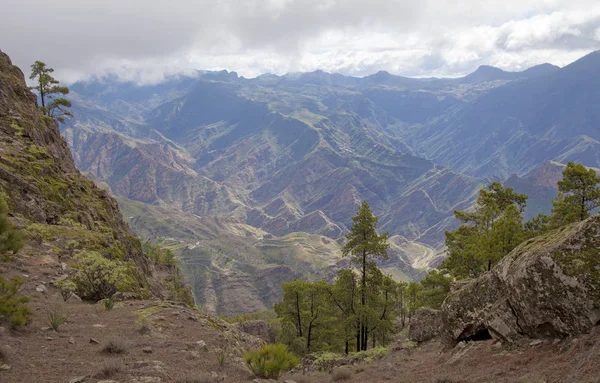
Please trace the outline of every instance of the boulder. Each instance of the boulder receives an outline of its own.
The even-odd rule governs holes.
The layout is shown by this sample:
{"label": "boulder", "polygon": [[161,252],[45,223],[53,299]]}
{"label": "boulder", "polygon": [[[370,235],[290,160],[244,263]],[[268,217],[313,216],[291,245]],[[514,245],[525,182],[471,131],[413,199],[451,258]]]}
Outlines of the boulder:
{"label": "boulder", "polygon": [[479,340],[491,337],[510,342],[525,338],[561,338],[589,332],[593,326],[600,324],[600,214],[584,221],[561,228],[525,242],[500,261],[491,271],[450,294],[442,305],[442,336],[451,344],[464,340]]}
{"label": "boulder", "polygon": [[270,336],[269,327],[267,323],[263,320],[249,320],[242,322],[238,323],[237,326],[239,330],[248,334],[253,335],[263,340],[268,343],[270,340]]}
{"label": "boulder", "polygon": [[428,308],[420,308],[414,312],[409,328],[409,339],[415,342],[423,342],[435,338],[440,334],[442,321],[441,311]]}

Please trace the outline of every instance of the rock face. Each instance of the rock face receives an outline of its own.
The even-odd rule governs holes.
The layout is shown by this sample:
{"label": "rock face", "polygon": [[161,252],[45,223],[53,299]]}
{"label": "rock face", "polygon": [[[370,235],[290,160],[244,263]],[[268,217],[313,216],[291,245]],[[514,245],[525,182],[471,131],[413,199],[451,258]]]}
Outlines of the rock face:
{"label": "rock face", "polygon": [[247,320],[249,321],[242,322],[237,324],[238,329],[243,332],[248,334],[253,335],[263,340],[268,343],[272,340],[269,333],[269,327],[264,320]]}
{"label": "rock face", "polygon": [[567,337],[584,333],[600,323],[600,214],[581,222],[563,227],[540,237],[525,242],[508,255],[490,272],[449,295],[442,308],[442,335],[451,344],[464,340],[477,340],[491,337],[510,342],[523,338]]}
{"label": "rock face", "polygon": [[[80,173],[76,168],[70,151],[65,140],[61,135],[56,121],[44,115],[37,106],[36,96],[27,88],[22,71],[12,64],[10,58],[0,50],[0,192],[6,200],[11,220],[30,240],[21,251],[22,256],[44,256],[44,247],[53,248],[53,254],[46,254],[51,260],[56,250],[65,256],[72,256],[74,251],[95,251],[110,259],[117,258],[132,262],[136,266],[133,272],[137,285],[149,295],[165,298],[174,287],[167,277],[162,280],[157,266],[143,252],[141,243],[129,230],[123,220],[116,201]],[[62,276],[68,275],[69,271],[66,262],[61,267]],[[39,285],[37,290],[44,293],[47,286]],[[71,242],[71,250],[66,248]]]}
{"label": "rock face", "polygon": [[442,320],[441,311],[428,308],[421,308],[416,311],[411,319],[409,330],[409,339],[416,342],[423,342],[434,338],[438,336],[441,330]]}

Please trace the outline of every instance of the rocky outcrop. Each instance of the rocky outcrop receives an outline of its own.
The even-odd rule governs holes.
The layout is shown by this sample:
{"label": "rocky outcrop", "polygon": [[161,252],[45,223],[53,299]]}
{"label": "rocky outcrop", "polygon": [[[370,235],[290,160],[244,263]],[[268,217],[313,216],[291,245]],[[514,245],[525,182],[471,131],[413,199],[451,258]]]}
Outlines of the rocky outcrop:
{"label": "rocky outcrop", "polygon": [[443,337],[451,344],[459,341],[485,339],[491,337],[510,342],[525,338],[560,338],[585,333],[600,322],[600,214],[581,222],[569,225],[523,243],[507,256],[490,272],[450,294],[442,306]]}
{"label": "rocky outcrop", "polygon": [[409,339],[415,342],[422,342],[427,341],[436,337],[440,334],[442,321],[441,311],[428,308],[419,308],[412,316],[409,328]]}
{"label": "rocky outcrop", "polygon": [[237,324],[238,329],[243,332],[247,334],[253,335],[263,340],[268,343],[271,342],[271,338],[268,324],[263,320],[249,320],[247,321],[241,322]]}

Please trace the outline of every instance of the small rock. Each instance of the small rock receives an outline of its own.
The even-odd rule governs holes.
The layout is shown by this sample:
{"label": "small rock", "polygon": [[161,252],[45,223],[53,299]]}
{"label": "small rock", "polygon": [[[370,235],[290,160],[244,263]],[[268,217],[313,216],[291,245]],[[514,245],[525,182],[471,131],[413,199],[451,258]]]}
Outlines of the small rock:
{"label": "small rock", "polygon": [[62,271],[67,270],[67,264],[63,262],[61,264],[61,269],[64,270]]}
{"label": "small rock", "polygon": [[537,340],[534,340],[530,343],[528,344],[531,346],[535,346],[540,344],[544,342],[543,341],[539,339],[535,339]]}
{"label": "small rock", "polygon": [[5,371],[12,369],[10,368],[12,367],[6,364],[2,364],[4,365],[0,365],[0,370]]}
{"label": "small rock", "polygon": [[149,353],[147,354],[153,353],[153,349],[150,347],[145,347],[141,350],[145,353]]}
{"label": "small rock", "polygon": [[466,342],[462,341],[458,343],[455,348],[460,349],[461,349],[465,348],[466,344]]}
{"label": "small rock", "polygon": [[54,339],[52,337],[48,337],[47,335],[46,339],[47,341],[51,341]]}
{"label": "small rock", "polygon": [[41,284],[36,286],[36,291],[41,293],[45,294],[47,290],[47,287],[45,285]]}
{"label": "small rock", "polygon": [[104,328],[107,326],[105,325],[99,324],[95,324],[91,327],[98,328]]}
{"label": "small rock", "polygon": [[78,376],[80,377],[75,377],[69,380],[69,383],[81,383],[85,381],[87,377],[88,376]]}
{"label": "small rock", "polygon": [[71,344],[75,344],[75,340],[74,337],[70,337],[68,342]]}
{"label": "small rock", "polygon": [[201,340],[199,341],[197,341],[196,344],[198,348],[204,351],[208,351],[208,347],[205,341]]}
{"label": "small rock", "polygon": [[66,303],[81,303],[82,301],[82,299],[76,294],[74,293],[73,292],[67,300]]}
{"label": "small rock", "polygon": [[97,340],[93,338],[92,339],[91,337],[89,342],[92,344],[99,344],[101,343]]}

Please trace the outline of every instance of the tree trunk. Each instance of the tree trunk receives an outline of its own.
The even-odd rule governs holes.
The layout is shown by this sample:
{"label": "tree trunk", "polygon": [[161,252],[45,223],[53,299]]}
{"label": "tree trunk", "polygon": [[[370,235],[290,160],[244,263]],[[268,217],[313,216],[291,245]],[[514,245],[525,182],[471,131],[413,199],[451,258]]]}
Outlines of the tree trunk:
{"label": "tree trunk", "polygon": [[296,294],[296,299],[297,319],[297,335],[300,337],[302,337],[302,330],[301,317],[299,303],[299,295],[297,291]]}

